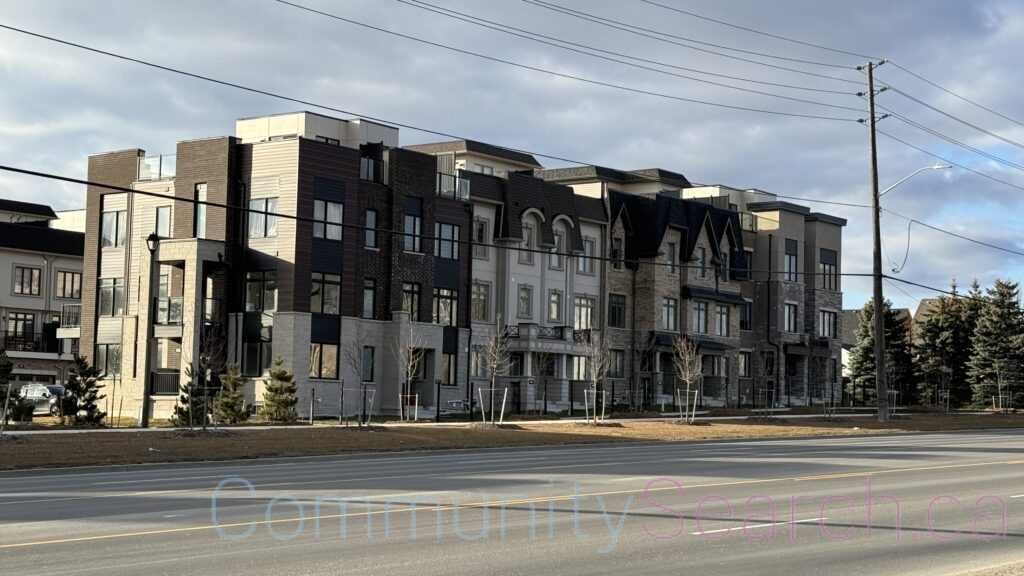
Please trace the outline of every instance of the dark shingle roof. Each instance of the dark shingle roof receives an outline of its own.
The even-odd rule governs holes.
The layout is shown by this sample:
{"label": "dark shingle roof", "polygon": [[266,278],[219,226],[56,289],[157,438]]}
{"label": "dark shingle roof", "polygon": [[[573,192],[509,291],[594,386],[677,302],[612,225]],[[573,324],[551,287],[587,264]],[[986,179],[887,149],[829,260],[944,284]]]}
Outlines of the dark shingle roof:
{"label": "dark shingle roof", "polygon": [[0,211],[4,211],[20,213],[47,218],[58,218],[50,206],[42,204],[38,204],[5,199],[0,199]]}
{"label": "dark shingle roof", "polygon": [[60,254],[82,257],[84,249],[84,233],[55,229],[36,225],[24,224],[0,223],[0,248],[6,248],[36,252]]}
{"label": "dark shingle roof", "polygon": [[623,184],[650,181],[658,181],[682,188],[688,188],[693,186],[683,174],[657,168],[625,171],[599,166],[588,165],[575,167],[535,170],[535,176],[551,181],[568,182],[579,180],[598,179]]}
{"label": "dark shingle roof", "polygon": [[424,153],[431,154],[462,152],[471,152],[508,160],[540,168],[541,166],[533,156],[529,154],[498,146],[472,140],[456,140],[452,141],[403,146],[407,149]]}

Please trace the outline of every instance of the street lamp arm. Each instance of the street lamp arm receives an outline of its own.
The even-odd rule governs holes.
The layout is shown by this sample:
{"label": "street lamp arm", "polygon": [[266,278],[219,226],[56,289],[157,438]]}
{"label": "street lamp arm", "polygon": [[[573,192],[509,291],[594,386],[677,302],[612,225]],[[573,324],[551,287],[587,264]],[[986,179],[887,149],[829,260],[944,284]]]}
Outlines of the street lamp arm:
{"label": "street lamp arm", "polygon": [[936,164],[933,166],[929,166],[920,168],[914,171],[879,193],[879,197],[884,195],[904,182],[922,171],[928,170],[947,169],[952,167],[949,165],[944,165]]}

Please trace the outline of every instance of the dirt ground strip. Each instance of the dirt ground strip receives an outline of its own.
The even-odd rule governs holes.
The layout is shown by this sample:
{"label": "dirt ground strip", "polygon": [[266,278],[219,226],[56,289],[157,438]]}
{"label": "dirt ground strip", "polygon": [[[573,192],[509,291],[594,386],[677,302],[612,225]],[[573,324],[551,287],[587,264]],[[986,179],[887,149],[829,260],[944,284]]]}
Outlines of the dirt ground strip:
{"label": "dirt ground strip", "polygon": [[284,429],[262,429],[258,427],[214,435],[194,435],[172,430],[24,435],[0,443],[0,470],[51,467],[245,459],[266,457],[307,456],[356,453],[630,442],[635,441],[680,441],[713,439],[865,434],[883,432],[1010,428],[1024,428],[1024,415],[990,415],[939,416],[919,415],[900,417],[883,425],[869,417],[850,419],[776,419],[771,422],[748,420],[685,425],[673,422],[627,422],[594,426],[578,422],[538,424],[522,422],[499,429],[488,429],[478,425],[456,426],[408,425],[398,426],[375,426],[364,429],[321,426],[300,426]]}

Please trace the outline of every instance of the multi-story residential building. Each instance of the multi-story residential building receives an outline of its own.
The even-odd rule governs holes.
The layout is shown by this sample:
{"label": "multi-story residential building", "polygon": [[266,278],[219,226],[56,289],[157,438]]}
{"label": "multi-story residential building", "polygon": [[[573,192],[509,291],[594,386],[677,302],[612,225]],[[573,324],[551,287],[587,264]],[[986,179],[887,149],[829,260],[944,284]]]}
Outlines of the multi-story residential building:
{"label": "multi-story residential building", "polygon": [[12,381],[16,384],[31,382],[62,383],[78,348],[77,331],[82,280],[82,258],[83,234],[49,227],[57,216],[49,206],[9,200],[0,200],[0,350],[4,350],[13,363]]}
{"label": "multi-story residential building", "polygon": [[[188,380],[188,369],[206,365],[216,374],[229,362],[238,362],[251,383],[246,392],[249,403],[259,403],[272,359],[279,355],[299,385],[300,413],[338,414],[344,393],[345,411],[362,410],[362,389],[371,389],[368,411],[398,412],[405,391],[432,408],[451,399],[467,399],[470,247],[463,241],[473,226],[463,184],[439,176],[436,157],[397,148],[397,129],[364,120],[341,120],[307,112],[238,120],[235,136],[178,142],[175,156],[148,157],[140,149],[90,156],[89,181],[100,184],[88,188],[82,342],[91,359],[123,384],[126,413],[167,417],[172,411],[179,386]],[[400,350],[412,347],[423,359],[410,372],[411,390],[405,390]]]}

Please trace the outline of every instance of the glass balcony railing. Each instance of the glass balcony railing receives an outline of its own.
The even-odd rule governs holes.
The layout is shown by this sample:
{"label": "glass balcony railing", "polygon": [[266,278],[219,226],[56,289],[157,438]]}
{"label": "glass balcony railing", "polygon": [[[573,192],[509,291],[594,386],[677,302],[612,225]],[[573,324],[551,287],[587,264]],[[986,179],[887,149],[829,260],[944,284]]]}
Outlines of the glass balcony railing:
{"label": "glass balcony railing", "polygon": [[151,181],[174,178],[176,173],[176,155],[160,155],[148,157],[139,158],[138,173],[137,181]]}
{"label": "glass balcony railing", "polygon": [[468,200],[470,196],[470,179],[458,177],[454,175],[442,173],[438,173],[437,178],[436,195],[444,197],[453,198],[461,200]]}

